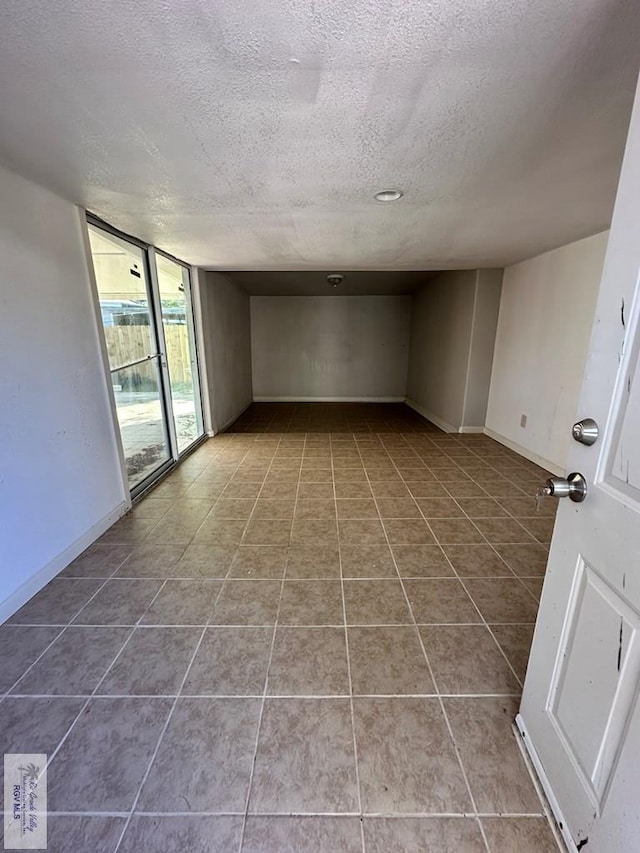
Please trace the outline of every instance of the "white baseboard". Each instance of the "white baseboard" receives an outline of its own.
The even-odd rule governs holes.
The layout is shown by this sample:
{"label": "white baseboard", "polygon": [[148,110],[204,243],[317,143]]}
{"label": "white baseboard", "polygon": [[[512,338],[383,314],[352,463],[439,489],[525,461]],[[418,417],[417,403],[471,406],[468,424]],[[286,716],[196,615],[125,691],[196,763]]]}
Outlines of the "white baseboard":
{"label": "white baseboard", "polygon": [[450,433],[455,433],[458,431],[456,427],[448,423],[413,400],[409,398],[405,398],[404,402],[411,408],[418,413],[445,432]]}
{"label": "white baseboard", "polygon": [[405,401],[405,397],[378,397],[330,396],[254,396],[254,402],[338,402],[342,403],[357,402],[386,403],[401,403]]}
{"label": "white baseboard", "polygon": [[487,427],[484,427],[484,434],[497,441],[537,465],[557,475],[564,475],[564,468],[515,442]]}
{"label": "white baseboard", "polygon": [[5,600],[0,603],[0,625],[8,619],[60,572],[120,518],[128,511],[131,505],[129,501],[125,501],[101,519],[67,548],[29,578]]}
{"label": "white baseboard", "polygon": [[438,427],[447,433],[470,434],[481,434],[485,431],[483,426],[464,426],[456,427],[448,423],[413,400],[409,398],[405,398],[405,403],[411,408]]}
{"label": "white baseboard", "polygon": [[577,849],[569,832],[566,820],[548,779],[543,765],[533,744],[521,715],[517,713],[515,720],[515,725],[520,734],[519,743],[526,754],[535,773],[536,779],[543,791],[556,823],[556,827],[562,838],[567,850],[576,853]]}

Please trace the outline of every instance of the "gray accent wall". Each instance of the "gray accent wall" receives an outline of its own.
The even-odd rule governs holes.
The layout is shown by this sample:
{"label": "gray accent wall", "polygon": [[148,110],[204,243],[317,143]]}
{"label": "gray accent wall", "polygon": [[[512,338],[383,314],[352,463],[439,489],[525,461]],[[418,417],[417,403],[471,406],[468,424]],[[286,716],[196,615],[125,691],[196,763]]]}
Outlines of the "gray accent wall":
{"label": "gray accent wall", "polygon": [[199,271],[199,298],[201,315],[204,370],[203,375],[209,403],[209,420],[212,432],[217,433],[231,424],[253,400],[251,361],[251,327],[249,297],[241,288],[220,273]]}
{"label": "gray accent wall", "polygon": [[446,431],[480,431],[484,427],[501,290],[502,270],[463,270],[443,272],[428,282],[414,295],[407,386],[407,402],[418,411]]}
{"label": "gray accent wall", "polygon": [[412,298],[408,295],[389,296],[251,296],[251,322],[254,399],[341,400],[365,399],[372,400],[403,400],[405,396]]}
{"label": "gray accent wall", "polygon": [[462,426],[468,428],[480,427],[485,425],[491,379],[492,367],[502,288],[503,269],[483,269],[477,271],[474,299],[474,303],[466,387],[465,392]]}

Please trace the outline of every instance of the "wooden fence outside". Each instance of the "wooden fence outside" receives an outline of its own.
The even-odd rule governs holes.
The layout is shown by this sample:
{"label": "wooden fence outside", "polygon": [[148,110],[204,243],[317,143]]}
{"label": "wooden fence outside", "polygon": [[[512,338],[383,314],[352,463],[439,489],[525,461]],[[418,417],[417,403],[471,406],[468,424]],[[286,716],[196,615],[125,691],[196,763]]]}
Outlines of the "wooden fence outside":
{"label": "wooden fence outside", "polygon": [[[155,349],[150,342],[151,332],[150,327],[141,325],[119,326],[104,326],[109,361],[112,368],[145,358]],[[172,384],[192,383],[192,369],[187,327],[180,324],[164,325],[164,331],[168,362]]]}

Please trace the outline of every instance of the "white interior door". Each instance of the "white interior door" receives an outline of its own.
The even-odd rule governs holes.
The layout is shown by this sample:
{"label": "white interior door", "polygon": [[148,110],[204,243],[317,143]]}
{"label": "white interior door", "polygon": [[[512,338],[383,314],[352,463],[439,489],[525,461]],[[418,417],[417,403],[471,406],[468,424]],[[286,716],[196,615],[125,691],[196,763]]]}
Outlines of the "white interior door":
{"label": "white interior door", "polygon": [[640,850],[640,705],[637,698],[640,681],[640,372],[637,368],[640,340],[640,98],[637,94],[617,197],[578,412],[578,418],[594,417],[600,427],[600,438],[590,447],[569,441],[568,471],[581,471],[588,483],[588,494],[583,504],[564,499],[560,503],[518,724],[526,744],[542,778],[570,848],[593,853],[627,853]]}

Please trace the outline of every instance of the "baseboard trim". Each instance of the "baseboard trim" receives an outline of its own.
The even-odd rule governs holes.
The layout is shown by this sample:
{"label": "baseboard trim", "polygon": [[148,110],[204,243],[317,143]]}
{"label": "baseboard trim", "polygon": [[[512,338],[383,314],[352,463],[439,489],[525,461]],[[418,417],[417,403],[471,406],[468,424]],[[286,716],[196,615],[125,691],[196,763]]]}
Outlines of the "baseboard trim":
{"label": "baseboard trim", "polygon": [[515,442],[487,427],[484,427],[484,434],[502,444],[537,465],[557,475],[564,475],[564,468]]}
{"label": "baseboard trim", "polygon": [[556,824],[556,829],[565,845],[567,852],[576,853],[577,848],[569,832],[566,819],[558,802],[539,756],[532,742],[521,714],[519,712],[515,718],[515,726],[520,736],[518,741],[534,773],[535,777],[543,792]]}
{"label": "baseboard trim", "polygon": [[16,590],[6,599],[0,603],[0,624],[6,621],[51,580],[79,555],[113,524],[128,511],[131,505],[130,501],[124,501],[97,522],[87,531],[62,552],[55,557],[46,565],[32,575]]}
{"label": "baseboard trim", "polygon": [[448,423],[413,400],[409,398],[404,399],[405,404],[445,432],[450,433],[455,433],[458,431],[456,427]]}
{"label": "baseboard trim", "polygon": [[484,426],[464,426],[456,427],[448,423],[413,400],[409,398],[405,398],[404,403],[422,416],[447,433],[468,434],[484,434]]}
{"label": "baseboard trim", "polygon": [[341,403],[358,402],[387,403],[401,403],[405,402],[405,398],[401,396],[395,397],[389,397],[385,396],[377,397],[336,396],[254,396],[254,402],[337,402]]}

